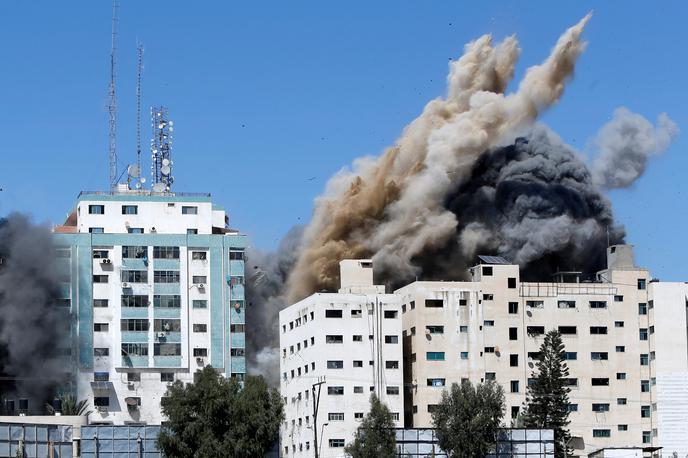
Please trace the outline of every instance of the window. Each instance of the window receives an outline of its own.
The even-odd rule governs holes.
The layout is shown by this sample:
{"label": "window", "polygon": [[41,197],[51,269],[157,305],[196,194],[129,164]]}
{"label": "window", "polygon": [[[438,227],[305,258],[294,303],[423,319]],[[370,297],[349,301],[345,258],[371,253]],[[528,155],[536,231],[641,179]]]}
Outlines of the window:
{"label": "window", "polygon": [[642,443],[645,444],[650,444],[651,442],[651,431],[643,431],[642,434]]}
{"label": "window", "polygon": [[108,332],[109,328],[109,327],[108,323],[94,323],[94,332]]}
{"label": "window", "polygon": [[121,350],[122,356],[148,356],[148,344],[132,343],[122,343]]}
{"label": "window", "polygon": [[181,214],[192,215],[196,215],[198,212],[198,208],[195,206],[182,206],[181,212],[183,213]]}
{"label": "window", "polygon": [[353,363],[353,367],[355,368],[359,368],[363,367],[363,361],[361,360],[354,360]]}
{"label": "window", "polygon": [[639,311],[639,315],[647,315],[648,313],[647,303],[639,303],[638,305]]}
{"label": "window", "polygon": [[93,283],[108,283],[108,275],[93,275]]}
{"label": "window", "polygon": [[514,327],[510,327],[512,328],[509,328],[509,340],[517,340],[518,338],[518,328]]}
{"label": "window", "polygon": [[518,367],[518,354],[510,354],[509,359],[510,357],[510,367]]}
{"label": "window", "polygon": [[575,307],[575,301],[569,300],[559,300],[558,303],[558,308],[563,309],[574,309]]}
{"label": "window", "polygon": [[539,352],[528,352],[527,354],[528,358],[535,360],[540,360],[542,355],[541,352],[537,351]]}
{"label": "window", "polygon": [[544,326],[527,326],[527,334],[532,337],[538,336],[544,334],[545,330]]}
{"label": "window", "polygon": [[354,386],[353,390],[354,394],[362,394],[363,392],[363,387],[361,386]]}
{"label": "window", "polygon": [[484,324],[482,324],[486,327],[493,327],[495,322],[493,321],[495,320],[484,320]]}
{"label": "window", "polygon": [[148,272],[145,270],[121,270],[121,281],[128,283],[148,283]]}
{"label": "window", "polygon": [[623,300],[623,295],[614,295],[614,302],[622,302]]}
{"label": "window", "polygon": [[[207,348],[194,348],[193,351],[193,356],[196,357],[207,357],[208,355],[208,353]],[[237,355],[233,355],[231,356],[235,356]]]}
{"label": "window", "polygon": [[445,353],[443,352],[427,352],[426,355],[426,360],[431,361],[444,361],[445,359]]}
{"label": "window", "polygon": [[189,235],[193,235],[198,234],[198,229],[192,228],[187,228],[186,232],[188,236]]}
{"label": "window", "polygon": [[642,406],[641,407],[641,418],[649,418],[651,415],[651,407],[648,405],[644,405]]}
{"label": "window", "polygon": [[468,301],[466,300],[468,299],[459,299],[459,305],[462,306],[466,306]]}
{"label": "window", "polygon": [[172,372],[161,372],[160,375],[160,381],[163,382],[173,382],[174,380],[174,373]]}
{"label": "window", "polygon": [[93,250],[93,258],[96,259],[106,259],[109,257],[109,253],[108,250]]}
{"label": "window", "polygon": [[591,381],[592,386],[609,386],[609,379],[607,378],[592,378]]}
{"label": "window", "polygon": [[93,302],[93,307],[96,308],[107,308],[109,303],[108,299],[94,299]]}
{"label": "window", "polygon": [[394,360],[390,360],[385,362],[385,368],[388,369],[399,369],[399,361]]}
{"label": "window", "polygon": [[193,325],[193,332],[196,332],[203,333],[207,332],[207,324],[203,324],[195,323]]}
{"label": "window", "polygon": [[180,308],[181,304],[181,295],[154,295],[154,308]]}
{"label": "window", "polygon": [[207,307],[207,300],[192,300],[192,307],[198,309],[206,309]]}
{"label": "window", "polygon": [[109,372],[94,372],[94,381],[98,381],[105,382],[109,381]]}
{"label": "window", "polygon": [[180,275],[179,271],[155,270],[154,273],[154,283],[179,283],[180,279]]}
{"label": "window", "polygon": [[384,313],[384,318],[388,319],[392,319],[397,318],[399,312],[390,310],[385,310]]}
{"label": "window", "polygon": [[485,375],[485,380],[488,381],[495,381],[496,379],[496,374],[493,372],[486,372]]}
{"label": "window", "polygon": [[135,205],[122,205],[121,210],[122,214],[125,215],[134,215],[138,214],[138,207]]}
{"label": "window", "polygon": [[640,365],[649,365],[649,355],[647,354],[640,354]]}
{"label": "window", "polygon": [[483,294],[483,300],[488,301],[489,299],[489,301],[493,300],[494,297],[493,294],[489,294],[485,293],[487,294]]}
{"label": "window", "polygon": [[326,343],[329,344],[338,344],[343,343],[343,336],[341,335],[327,335],[326,338]]}
{"label": "window", "polygon": [[509,302],[508,305],[508,313],[511,314],[517,314],[518,312],[518,302]]}
{"label": "window", "polygon": [[426,299],[425,302],[425,307],[428,308],[442,308],[443,306],[443,300],[441,299]]}
{"label": "window", "polygon": [[642,341],[647,341],[648,339],[648,329],[646,328],[640,328],[639,331],[639,339]]}
{"label": "window", "polygon": [[229,255],[229,259],[232,260],[243,260],[244,258],[244,251],[238,248],[230,248]]}
{"label": "window", "polygon": [[344,387],[342,386],[328,386],[328,395],[343,395],[344,393]]}
{"label": "window", "polygon": [[616,346],[615,349],[616,352],[625,352],[625,346]]}
{"label": "window", "polygon": [[362,342],[362,335],[353,335],[353,341],[356,342]]}
{"label": "window", "polygon": [[331,421],[344,421],[344,413],[328,413],[328,420]]}
{"label": "window", "polygon": [[484,347],[484,353],[495,353],[495,347]]}
{"label": "window", "polygon": [[574,335],[578,332],[576,326],[559,326],[558,328],[559,332],[563,335]]}
{"label": "window", "polygon": [[154,343],[154,356],[181,356],[181,343]]}
{"label": "window", "polygon": [[624,321],[615,321],[615,326],[616,328],[620,328],[624,327]]}
{"label": "window", "polygon": [[608,360],[608,353],[606,352],[591,352],[591,360],[596,361],[604,360]]}
{"label": "window", "polygon": [[342,318],[342,310],[340,309],[329,309],[325,311],[325,317],[328,318]]}
{"label": "window", "polygon": [[622,372],[618,372],[617,374],[616,372],[616,379],[619,380],[626,380],[626,373]]}
{"label": "window", "polygon": [[329,439],[329,446],[332,448],[343,448],[345,445],[345,440],[343,439]]}
{"label": "window", "polygon": [[141,373],[139,372],[128,372],[127,375],[127,381],[130,382],[140,382],[141,380]]}
{"label": "window", "polygon": [[627,405],[627,398],[617,398],[617,405]]}
{"label": "window", "polygon": [[596,438],[607,438],[611,437],[611,430],[609,429],[593,429],[593,437]]}
{"label": "window", "polygon": [[444,326],[438,325],[430,325],[426,326],[426,332],[429,334],[443,334],[444,332]]}
{"label": "window", "polygon": [[431,379],[427,379],[427,386],[432,387],[444,387],[446,384],[446,379],[442,378],[429,378]]}
{"label": "window", "polygon": [[143,234],[144,232],[143,228],[141,228],[129,227],[128,229],[127,227],[127,232],[131,234]]}
{"label": "window", "polygon": [[591,309],[600,309],[607,308],[607,302],[605,301],[590,301],[589,304]]}
{"label": "window", "polygon": [[121,295],[121,307],[128,307],[143,308],[148,307],[149,303],[148,302],[148,295]]}
{"label": "window", "polygon": [[97,407],[105,407],[105,408],[109,407],[109,397],[107,396],[97,396],[95,397],[94,398],[94,406]]}
{"label": "window", "polygon": [[207,284],[207,276],[198,276],[194,275],[193,277],[192,275],[192,283],[195,285]]}
{"label": "window", "polygon": [[396,335],[386,335],[385,338],[385,343],[388,344],[398,344],[398,336]]}
{"label": "window", "polygon": [[179,255],[180,251],[178,246],[154,246],[153,251],[153,255],[154,259],[179,259]]}
{"label": "window", "polygon": [[617,428],[619,432],[620,431],[627,431],[628,429],[628,425],[626,424],[619,424]]}
{"label": "window", "polygon": [[637,289],[641,290],[645,290],[646,288],[646,279],[638,279],[637,282]]}
{"label": "window", "polygon": [[648,380],[641,380],[641,392],[650,392],[650,381]]}
{"label": "window", "polygon": [[564,359],[567,360],[577,360],[577,352],[565,352],[564,355]]}
{"label": "window", "polygon": [[526,306],[530,308],[544,308],[544,301],[540,300],[529,300],[527,301],[526,302]]}
{"label": "window", "polygon": [[122,246],[122,259],[143,259],[147,258],[148,250],[146,246]]}
{"label": "window", "polygon": [[355,310],[351,310],[351,317],[354,318],[361,318],[362,316],[362,310],[360,309],[353,309]]}
{"label": "window", "polygon": [[389,395],[399,395],[400,391],[399,387],[397,386],[387,386],[386,389],[386,394]]}
{"label": "window", "polygon": [[97,234],[101,234],[104,233],[104,228],[102,227],[93,227],[89,228],[89,233]]}
{"label": "window", "polygon": [[518,393],[519,391],[519,381],[517,380],[514,380],[510,381],[510,392],[513,393]]}
{"label": "window", "polygon": [[180,332],[181,328],[181,319],[154,319],[154,332]]}
{"label": "window", "polygon": [[510,277],[507,280],[507,284],[509,289],[515,289],[516,287],[516,278]]}
{"label": "window", "polygon": [[128,331],[132,332],[137,331],[149,331],[149,321],[146,319],[121,319],[121,331]]}
{"label": "window", "polygon": [[462,325],[460,326],[459,327],[459,332],[462,333],[468,333],[468,326],[466,325]]}
{"label": "window", "polygon": [[105,357],[109,356],[109,348],[94,348],[94,357]]}
{"label": "window", "polygon": [[483,266],[482,269],[482,275],[485,276],[492,276],[493,274],[493,267],[491,266]]}
{"label": "window", "polygon": [[518,418],[520,407],[518,406],[511,406],[511,418],[514,419]]}
{"label": "window", "polygon": [[343,361],[341,360],[328,360],[327,363],[327,369],[343,369]]}
{"label": "window", "polygon": [[[245,355],[245,349],[243,348],[232,348],[230,351],[230,356],[235,357],[244,357]],[[299,367],[299,375],[301,370]]]}
{"label": "window", "polygon": [[88,208],[88,213],[91,214],[104,214],[105,212],[105,206],[103,205],[89,205]]}
{"label": "window", "polygon": [[[241,333],[245,332],[245,325],[243,324],[231,324],[230,327],[230,332],[235,333]],[[308,341],[304,341],[305,343]],[[304,344],[304,346],[308,346],[306,345]]]}
{"label": "window", "polygon": [[460,359],[465,360],[467,360],[469,357],[469,352],[465,351],[460,353]]}
{"label": "window", "polygon": [[590,329],[590,334],[593,335],[598,335],[607,334],[607,327],[605,326],[591,326]]}

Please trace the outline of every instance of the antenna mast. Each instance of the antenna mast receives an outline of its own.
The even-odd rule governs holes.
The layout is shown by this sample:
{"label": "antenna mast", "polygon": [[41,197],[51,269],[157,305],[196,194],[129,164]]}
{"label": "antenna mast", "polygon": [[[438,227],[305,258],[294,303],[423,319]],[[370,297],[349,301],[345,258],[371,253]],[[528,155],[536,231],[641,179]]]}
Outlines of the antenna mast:
{"label": "antenna mast", "polygon": [[137,138],[136,167],[140,175],[141,165],[141,80],[143,68],[143,46],[140,42],[137,46],[138,57],[137,78],[136,101],[137,105],[136,109],[137,111],[136,116]]}
{"label": "antenna mast", "polygon": [[151,153],[152,162],[151,167],[152,183],[152,190],[155,192],[169,192],[174,179],[172,175],[172,169],[173,163],[171,157],[172,142],[173,122],[169,120],[167,108],[163,106],[151,108],[152,131],[153,137],[151,140]]}
{"label": "antenna mast", "polygon": [[112,37],[110,63],[109,106],[108,104],[109,122],[109,149],[108,153],[109,165],[109,185],[111,190],[115,190],[117,179],[117,164],[116,141],[116,113],[117,109],[116,102],[115,77],[116,63],[117,27],[118,5],[117,0],[113,0],[112,23]]}

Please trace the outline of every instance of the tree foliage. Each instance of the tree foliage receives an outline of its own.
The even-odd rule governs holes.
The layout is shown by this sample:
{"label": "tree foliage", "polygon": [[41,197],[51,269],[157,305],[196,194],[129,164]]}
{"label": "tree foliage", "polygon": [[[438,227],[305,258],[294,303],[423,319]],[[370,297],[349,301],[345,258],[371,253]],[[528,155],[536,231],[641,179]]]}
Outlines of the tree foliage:
{"label": "tree foliage", "polygon": [[167,458],[222,458],[251,456],[262,457],[276,441],[280,425],[284,417],[282,398],[275,389],[270,389],[262,377],[247,376],[243,390],[237,380],[225,378],[214,369],[209,366],[196,373],[194,384],[187,384],[177,381],[169,386],[165,398],[161,401],[162,412],[168,418],[158,438],[158,446]]}
{"label": "tree foliage", "polygon": [[[60,403],[60,414],[66,416],[78,416],[87,415],[92,412],[88,410],[88,401],[86,400],[77,401],[76,397],[69,394],[67,394],[59,397]],[[54,415],[56,412],[55,408],[50,404],[46,404],[46,409],[49,415]]]}
{"label": "tree foliage", "polygon": [[545,428],[554,430],[555,438],[555,454],[557,458],[565,456],[565,449],[570,438],[570,434],[566,427],[569,423],[568,415],[569,397],[570,388],[566,385],[565,380],[569,374],[569,370],[565,361],[565,350],[561,335],[557,330],[552,330],[546,334],[544,341],[540,348],[541,358],[532,374],[533,382],[527,387],[526,402],[523,418],[525,426],[531,428]]}
{"label": "tree foliage", "polygon": [[504,392],[501,386],[491,381],[474,386],[467,379],[459,385],[455,383],[442,393],[441,401],[432,413],[432,420],[437,432],[439,446],[452,458],[469,458],[486,456],[496,443],[496,437],[505,409],[505,403]]}
{"label": "tree foliage", "polygon": [[345,452],[353,458],[391,458],[395,457],[396,445],[395,423],[392,414],[386,405],[382,403],[375,394],[371,394],[370,401],[370,411],[363,419],[355,434],[353,442],[346,446]]}

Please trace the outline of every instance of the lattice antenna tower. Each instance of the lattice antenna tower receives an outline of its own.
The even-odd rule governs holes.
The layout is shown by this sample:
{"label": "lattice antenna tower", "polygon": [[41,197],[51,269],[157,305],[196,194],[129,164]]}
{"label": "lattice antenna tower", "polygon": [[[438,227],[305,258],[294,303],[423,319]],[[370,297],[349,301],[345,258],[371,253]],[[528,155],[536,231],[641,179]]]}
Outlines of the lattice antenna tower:
{"label": "lattice antenna tower", "polygon": [[119,5],[117,0],[113,0],[112,21],[112,36],[110,62],[109,104],[108,106],[109,120],[109,147],[108,151],[109,171],[109,185],[111,190],[115,189],[118,180],[117,173],[116,130],[116,116],[117,112],[116,95],[116,58],[118,13]]}
{"label": "lattice antenna tower", "polygon": [[174,179],[172,175],[172,169],[173,163],[171,157],[173,122],[169,120],[167,109],[163,106],[151,108],[152,131],[153,135],[151,141],[151,153],[152,163],[151,167],[152,183],[152,190],[155,192],[169,192]]}
{"label": "lattice antenna tower", "polygon": [[142,43],[137,43],[137,76],[136,99],[136,139],[137,143],[136,160],[136,168],[139,172],[141,169],[141,85],[143,66],[143,55],[144,49]]}

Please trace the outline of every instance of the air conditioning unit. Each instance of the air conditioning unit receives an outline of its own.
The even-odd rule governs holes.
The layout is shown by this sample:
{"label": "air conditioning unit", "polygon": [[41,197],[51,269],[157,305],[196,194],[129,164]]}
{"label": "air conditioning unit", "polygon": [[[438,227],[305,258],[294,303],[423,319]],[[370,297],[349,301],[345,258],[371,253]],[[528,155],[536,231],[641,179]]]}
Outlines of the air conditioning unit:
{"label": "air conditioning unit", "polygon": [[96,406],[96,410],[101,413],[106,413],[107,411],[107,407],[105,406]]}
{"label": "air conditioning unit", "polygon": [[197,364],[203,364],[204,362],[204,358],[202,357],[196,357],[196,360]]}
{"label": "air conditioning unit", "polygon": [[206,286],[202,283],[200,283],[197,285],[199,289],[204,289],[205,287]]}
{"label": "air conditioning unit", "polygon": [[123,287],[121,288],[128,288],[131,286],[128,283],[124,282],[123,282],[121,286]]}
{"label": "air conditioning unit", "polygon": [[151,227],[150,231],[151,233],[155,233],[156,232],[156,228],[155,227]]}
{"label": "air conditioning unit", "polygon": [[160,338],[164,338],[166,335],[166,333],[164,332],[158,332],[157,337]]}
{"label": "air conditioning unit", "polygon": [[101,258],[101,264],[111,264],[111,260],[107,258],[103,258],[102,260]]}

